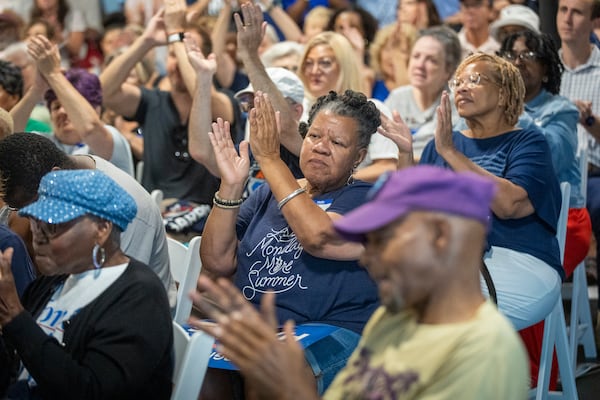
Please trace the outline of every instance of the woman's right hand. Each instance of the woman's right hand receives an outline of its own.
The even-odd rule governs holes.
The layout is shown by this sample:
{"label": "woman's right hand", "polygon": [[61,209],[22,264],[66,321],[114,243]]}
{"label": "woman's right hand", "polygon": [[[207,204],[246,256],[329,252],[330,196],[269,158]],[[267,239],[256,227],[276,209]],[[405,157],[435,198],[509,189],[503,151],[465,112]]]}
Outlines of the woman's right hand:
{"label": "woman's right hand", "polygon": [[212,145],[220,175],[222,184],[239,185],[243,185],[248,178],[250,162],[248,150],[248,142],[242,141],[239,146],[239,155],[236,150],[232,141],[230,131],[230,123],[218,117],[217,122],[212,123],[212,127],[213,131],[208,133],[209,138]]}

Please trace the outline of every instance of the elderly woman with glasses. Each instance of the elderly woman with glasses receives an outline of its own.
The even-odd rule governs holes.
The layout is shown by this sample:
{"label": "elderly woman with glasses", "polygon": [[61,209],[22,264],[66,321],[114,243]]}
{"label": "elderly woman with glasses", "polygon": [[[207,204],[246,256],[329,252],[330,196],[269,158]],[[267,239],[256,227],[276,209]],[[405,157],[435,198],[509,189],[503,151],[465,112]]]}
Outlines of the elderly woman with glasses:
{"label": "elderly woman with glasses", "polygon": [[143,398],[168,399],[171,394],[173,365],[172,350],[173,342],[171,316],[166,293],[159,279],[148,267],[124,254],[120,247],[120,234],[135,217],[137,209],[133,198],[105,174],[96,170],[62,170],[48,173],[40,182],[37,201],[21,209],[20,214],[30,218],[36,261],[42,275],[29,285],[20,302],[11,271],[12,248],[0,253],[0,398],[120,399]]}
{"label": "elderly woman with glasses", "polygon": [[[250,142],[253,153],[267,180],[243,202],[242,194],[248,174],[248,145],[243,141],[238,155],[230,139],[225,125],[213,124],[213,131],[210,135],[221,176],[221,185],[214,198],[214,206],[205,225],[201,250],[203,273],[232,279],[248,301],[258,306],[267,292],[277,292],[276,311],[280,323],[291,319],[299,324],[318,323],[338,327],[321,349],[307,348],[307,372],[314,375],[320,393],[326,388],[358,342],[363,326],[378,304],[376,285],[357,261],[362,251],[362,246],[330,237],[333,221],[363,203],[370,185],[352,178],[353,169],[365,156],[370,137],[380,124],[380,114],[376,106],[360,93],[346,91],[342,96],[333,92],[318,99],[311,111],[308,123],[299,126],[304,138],[300,154],[300,165],[304,178],[296,180],[280,157],[276,115],[267,96],[257,91],[254,106],[250,113]],[[205,382],[217,380],[207,377]],[[221,394],[212,397],[226,398]]]}
{"label": "elderly woman with glasses", "polygon": [[518,68],[525,83],[525,111],[544,134],[550,147],[553,165],[559,181],[571,183],[571,190],[564,262],[565,276],[570,276],[577,265],[586,257],[589,247],[591,235],[591,223],[589,214],[586,208],[581,186],[581,174],[577,152],[578,145],[577,128],[579,112],[576,106],[568,99],[559,95],[563,67],[554,44],[549,36],[527,31],[523,31],[507,37],[502,44],[500,55]]}
{"label": "elderly woman with glasses", "polygon": [[[592,230],[590,216],[585,206],[585,201],[581,186],[582,171],[580,171],[577,153],[578,144],[577,131],[579,112],[576,106],[566,98],[559,95],[563,67],[553,42],[549,36],[527,31],[522,31],[506,37],[500,50],[500,55],[518,68],[525,83],[525,112],[541,130],[549,144],[554,169],[560,182],[569,182],[571,186],[563,266],[566,277],[570,276],[576,267],[588,254]],[[543,322],[520,332],[529,352],[532,365],[532,376],[537,378],[541,344],[543,337]]]}
{"label": "elderly woman with glasses", "polygon": [[[517,120],[523,109],[525,86],[517,68],[509,62],[495,55],[477,53],[466,58],[458,67],[450,86],[454,93],[454,103],[459,115],[466,121],[466,129],[452,131],[450,96],[444,91],[437,113],[438,121],[434,140],[427,145],[420,160],[424,164],[433,164],[459,171],[469,171],[492,178],[497,182],[498,190],[491,207],[493,214],[492,228],[488,238],[488,247],[483,260],[494,285],[499,309],[510,319],[516,329],[522,329],[543,319],[553,307],[559,293],[561,279],[564,275],[559,254],[559,247],[555,236],[561,203],[561,195],[546,138],[535,125],[524,129],[517,127]],[[397,115],[394,122],[381,117],[383,126],[380,131],[395,139],[402,153],[402,160],[409,164],[412,148],[410,132]],[[492,285],[488,282],[481,282],[485,292]]]}

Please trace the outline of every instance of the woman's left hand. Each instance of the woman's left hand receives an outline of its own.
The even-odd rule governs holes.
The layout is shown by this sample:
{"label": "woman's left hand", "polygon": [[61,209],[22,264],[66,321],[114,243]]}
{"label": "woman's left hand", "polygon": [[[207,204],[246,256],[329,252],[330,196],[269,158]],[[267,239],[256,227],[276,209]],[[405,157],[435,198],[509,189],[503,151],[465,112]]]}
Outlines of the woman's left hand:
{"label": "woman's left hand", "polygon": [[254,107],[250,112],[249,118],[250,126],[250,144],[254,157],[260,162],[261,159],[280,159],[280,141],[279,139],[280,133],[279,112],[275,112],[267,94],[260,91],[256,91],[254,99]]}
{"label": "woman's left hand", "polygon": [[231,138],[229,122],[219,118],[212,125],[212,132],[207,133],[213,148],[222,183],[238,185],[243,185],[248,178],[250,162],[248,151],[248,144],[245,140],[241,142],[239,148],[239,155],[235,148]]}
{"label": "woman's left hand", "polygon": [[11,268],[11,264],[13,253],[13,248],[7,248],[4,252],[0,251],[0,327],[5,325],[11,321],[14,317],[20,313],[23,309],[18,296]]}
{"label": "woman's left hand", "polygon": [[455,150],[454,144],[452,138],[452,112],[449,95],[446,91],[443,91],[440,104],[437,109],[437,125],[435,131],[435,147],[437,152],[443,157],[445,153]]}

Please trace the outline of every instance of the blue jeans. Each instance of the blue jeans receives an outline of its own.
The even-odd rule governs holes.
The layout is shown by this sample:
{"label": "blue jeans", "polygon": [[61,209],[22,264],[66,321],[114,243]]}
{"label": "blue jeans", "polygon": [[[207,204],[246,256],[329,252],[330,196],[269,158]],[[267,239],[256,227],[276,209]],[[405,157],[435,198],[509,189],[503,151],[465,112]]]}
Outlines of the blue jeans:
{"label": "blue jeans", "polygon": [[331,383],[336,375],[346,364],[348,359],[358,344],[361,336],[353,331],[343,328],[339,328],[329,335],[305,348],[305,358],[312,369],[317,382],[318,394],[322,395]]}

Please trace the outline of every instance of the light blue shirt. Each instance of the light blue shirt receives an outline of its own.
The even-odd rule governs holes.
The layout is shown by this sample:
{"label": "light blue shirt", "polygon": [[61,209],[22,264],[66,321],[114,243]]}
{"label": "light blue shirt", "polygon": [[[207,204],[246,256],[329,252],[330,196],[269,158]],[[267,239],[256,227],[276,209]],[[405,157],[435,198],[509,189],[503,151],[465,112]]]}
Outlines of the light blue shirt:
{"label": "light blue shirt", "polygon": [[[585,201],[581,191],[581,177],[577,155],[578,142],[577,133],[577,128],[579,112],[575,105],[564,96],[554,95],[543,89],[536,97],[525,104],[525,110],[534,122],[541,130],[545,136],[550,148],[553,165],[558,177],[559,182],[568,181],[571,186],[570,208],[580,208],[585,207]],[[519,126],[524,127],[520,118]]]}

